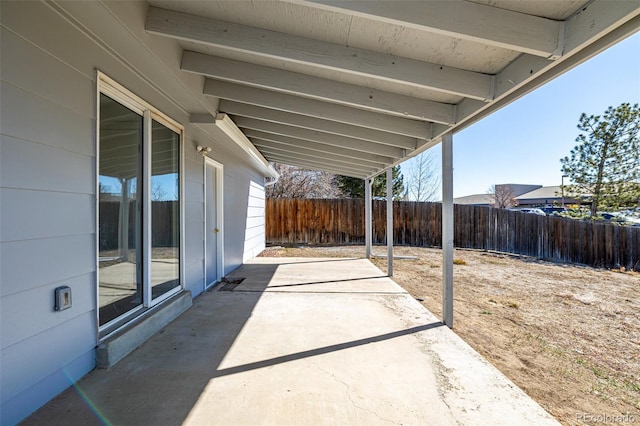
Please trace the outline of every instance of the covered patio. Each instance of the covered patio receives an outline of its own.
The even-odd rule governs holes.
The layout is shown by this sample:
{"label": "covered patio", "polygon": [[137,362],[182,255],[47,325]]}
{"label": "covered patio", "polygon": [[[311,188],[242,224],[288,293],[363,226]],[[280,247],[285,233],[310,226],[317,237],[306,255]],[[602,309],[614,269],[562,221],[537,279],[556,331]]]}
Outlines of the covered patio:
{"label": "covered patio", "polygon": [[[257,151],[266,160],[365,180],[365,235],[368,258],[371,254],[371,186],[375,177],[386,172],[387,183],[392,180],[392,167],[441,144],[442,167],[443,323],[453,328],[453,135],[525,95],[639,30],[640,8],[633,0],[522,1],[484,0],[457,1],[357,1],[298,0],[250,2],[184,2],[151,0],[143,20],[146,35],[178,44],[180,71],[198,80],[197,91],[207,100],[206,111],[193,111],[189,120],[201,128],[228,127],[251,155]],[[393,276],[392,191],[387,187],[387,252],[389,276]]]}
{"label": "covered patio", "polygon": [[[453,321],[453,135],[632,34],[640,28],[640,8],[636,0],[462,1],[358,1],[292,0],[256,1],[43,1],[1,1],[3,114],[2,331],[2,423],[15,424],[70,385],[26,424],[239,424],[514,423],[540,424],[555,421],[450,331]],[[359,178],[368,184],[397,165],[439,144],[442,148],[443,218],[443,320],[438,320],[366,260],[249,260],[264,248],[264,189],[277,175],[268,164],[278,162]],[[130,239],[125,221],[114,224],[115,253],[100,253],[100,175],[121,179],[119,185],[132,186],[125,156],[132,156],[142,172],[136,182],[139,233]],[[153,251],[151,203],[153,177],[170,175],[181,210],[161,266]],[[155,144],[153,120],[180,136],[171,136],[174,166],[154,168],[154,153],[169,149]],[[136,350],[112,368],[91,372],[104,347],[121,340]],[[118,292],[137,291],[142,282],[134,307],[105,318],[100,308]],[[133,238],[142,241],[135,250],[140,266],[124,291],[120,273],[134,274],[128,264],[103,274],[98,266],[133,258]],[[135,130],[135,148],[115,144],[113,156],[103,149],[102,138],[123,137]],[[155,321],[160,332],[146,342],[137,325],[161,314],[166,322]],[[73,304],[57,311],[52,298],[66,287],[74,289]],[[118,218],[129,216],[133,189],[121,193]],[[228,273],[245,281],[211,289],[209,285]],[[367,255],[371,255],[371,209],[367,206]],[[200,295],[192,308],[170,325],[164,325],[191,305],[192,295]],[[101,95],[122,106],[110,112]],[[389,277],[392,273],[393,247],[388,243]],[[132,113],[140,126],[133,129],[125,124]]]}
{"label": "covered patio", "polygon": [[532,424],[558,424],[552,417],[408,294],[366,259],[332,258],[256,258],[232,273],[226,283],[196,298],[193,307],[110,370],[95,370],[26,420],[25,425],[111,424],[128,425],[218,424],[222,425],[289,424],[304,425],[333,424]]}

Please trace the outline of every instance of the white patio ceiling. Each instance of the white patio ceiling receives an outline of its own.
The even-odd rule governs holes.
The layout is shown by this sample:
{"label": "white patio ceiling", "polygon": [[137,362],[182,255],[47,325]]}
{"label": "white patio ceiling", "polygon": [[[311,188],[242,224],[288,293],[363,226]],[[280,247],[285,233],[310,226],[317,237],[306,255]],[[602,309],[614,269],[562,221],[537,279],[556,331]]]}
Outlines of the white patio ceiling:
{"label": "white patio ceiling", "polygon": [[[151,1],[147,16],[146,32],[178,40],[183,50],[181,70],[206,76],[203,92],[211,103],[211,111],[227,114],[267,160],[363,178],[371,177],[438,143],[443,135],[458,131],[570,69],[640,29],[640,2],[636,0],[589,0],[359,1]],[[199,121],[207,111],[193,111]]]}

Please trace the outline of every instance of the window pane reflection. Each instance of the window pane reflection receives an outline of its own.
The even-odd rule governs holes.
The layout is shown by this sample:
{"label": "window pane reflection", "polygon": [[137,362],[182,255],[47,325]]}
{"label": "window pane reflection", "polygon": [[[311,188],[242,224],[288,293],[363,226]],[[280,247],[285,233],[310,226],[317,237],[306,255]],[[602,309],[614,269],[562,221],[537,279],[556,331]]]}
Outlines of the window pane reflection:
{"label": "window pane reflection", "polygon": [[98,232],[99,244],[99,323],[102,325],[141,305],[143,301],[141,269],[139,259],[142,259],[140,214],[138,201],[141,197],[139,181],[141,177],[141,150],[143,117],[102,94],[100,98],[99,184],[99,228]]}
{"label": "window pane reflection", "polygon": [[180,266],[179,262],[180,220],[179,178],[180,150],[180,135],[154,120],[152,126],[151,161],[151,234],[152,238],[151,261],[151,273],[152,295],[154,299],[179,286],[179,276]]}

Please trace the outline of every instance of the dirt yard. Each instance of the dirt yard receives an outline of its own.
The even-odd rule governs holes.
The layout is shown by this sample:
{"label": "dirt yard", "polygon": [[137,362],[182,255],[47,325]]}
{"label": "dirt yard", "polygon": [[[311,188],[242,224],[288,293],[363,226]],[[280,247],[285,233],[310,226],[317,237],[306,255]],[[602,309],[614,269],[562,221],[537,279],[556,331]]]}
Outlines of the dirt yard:
{"label": "dirt yard", "polygon": [[[561,265],[519,256],[457,249],[454,260],[454,331],[561,422],[567,425],[606,423],[640,423],[640,273],[597,269],[571,265]],[[441,252],[437,249],[395,247],[395,256],[414,256],[418,259],[394,259],[394,280],[437,316],[441,318]],[[263,256],[364,257],[364,246],[342,247],[274,248],[265,250]],[[377,258],[372,261],[386,273],[386,258]],[[373,253],[386,254],[386,247],[375,247]]]}

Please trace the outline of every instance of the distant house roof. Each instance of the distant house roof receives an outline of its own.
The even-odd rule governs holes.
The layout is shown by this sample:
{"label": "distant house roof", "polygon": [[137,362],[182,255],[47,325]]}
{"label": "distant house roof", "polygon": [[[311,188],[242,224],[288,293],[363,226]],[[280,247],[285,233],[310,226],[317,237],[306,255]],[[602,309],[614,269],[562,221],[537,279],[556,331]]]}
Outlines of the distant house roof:
{"label": "distant house roof", "polygon": [[[491,206],[495,204],[495,198],[493,194],[474,194],[472,195],[454,198],[454,204],[472,205],[487,206]],[[510,183],[506,184],[496,184],[495,188],[498,193],[501,188],[508,188],[509,191],[512,197],[521,195],[539,188],[541,188],[541,185],[521,184]]]}
{"label": "distant house roof", "polygon": [[455,198],[453,199],[454,204],[473,205],[488,206],[494,204],[494,196],[491,194],[476,194],[472,195]]}
{"label": "distant house roof", "polygon": [[535,190],[541,188],[543,185],[525,184],[519,184],[510,183],[506,184],[495,184],[495,188],[497,192],[500,188],[507,188],[511,193],[513,197],[517,197]]}
{"label": "distant house roof", "polygon": [[577,198],[571,197],[565,189],[564,198],[563,196],[561,186],[548,186],[546,187],[542,187],[538,189],[521,195],[516,198],[520,205],[547,205],[557,203],[564,199],[564,204],[582,204],[585,200],[585,196]]}
{"label": "distant house roof", "polygon": [[532,191],[523,194],[516,197],[517,200],[519,201],[531,199],[556,199],[561,198],[562,192],[560,186],[548,186],[544,187],[541,187]]}
{"label": "distant house roof", "polygon": [[[558,202],[562,199],[561,186],[549,186],[543,187],[539,185],[507,184],[500,185],[494,185],[497,187],[508,186],[514,194],[518,194],[515,198],[520,205],[539,205],[550,204]],[[472,195],[454,198],[454,203],[457,204],[487,206],[493,206],[496,200],[492,194],[474,194]],[[565,202],[570,203],[574,203],[579,202],[569,197],[565,193]]]}

